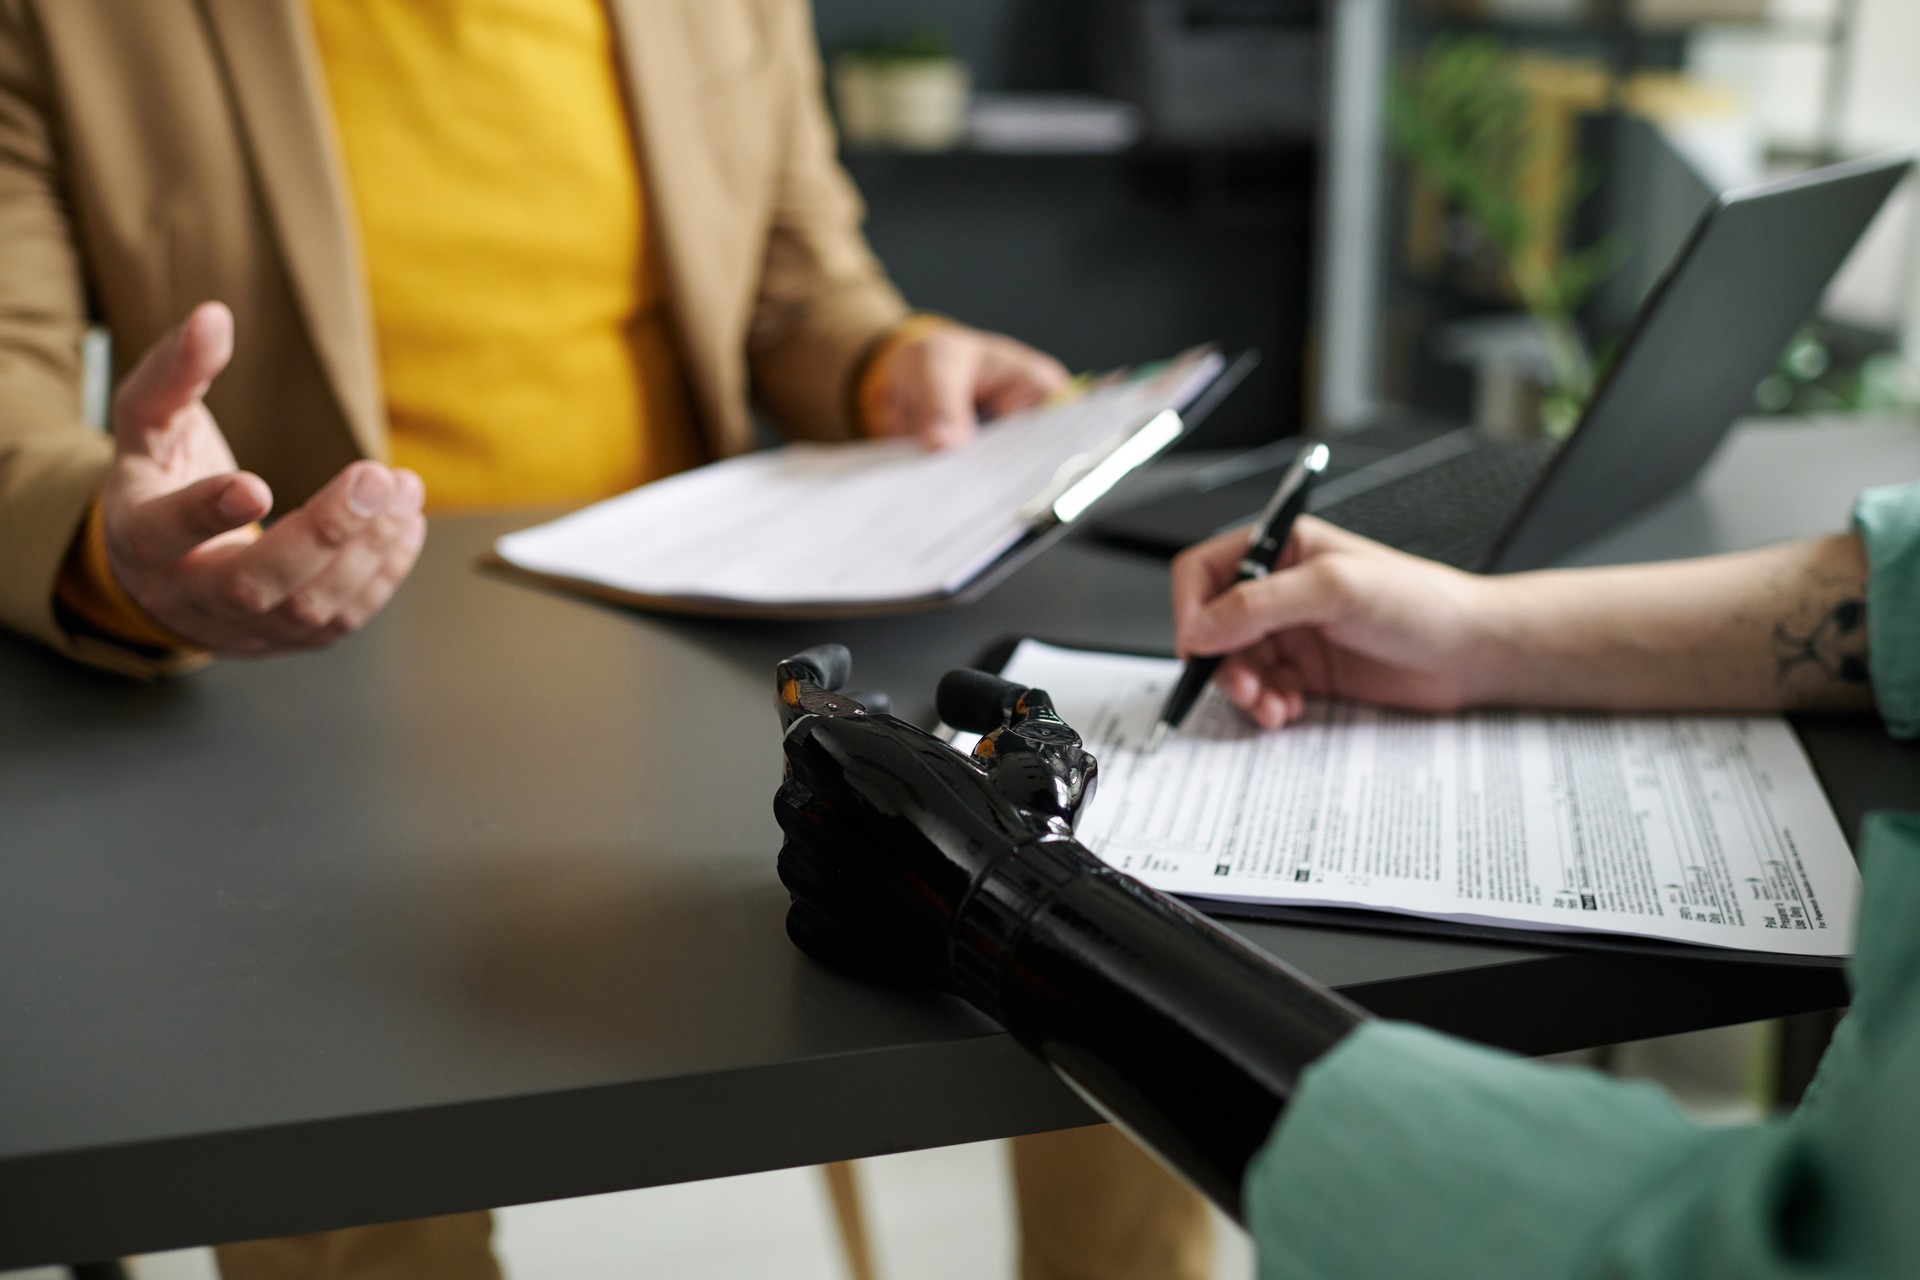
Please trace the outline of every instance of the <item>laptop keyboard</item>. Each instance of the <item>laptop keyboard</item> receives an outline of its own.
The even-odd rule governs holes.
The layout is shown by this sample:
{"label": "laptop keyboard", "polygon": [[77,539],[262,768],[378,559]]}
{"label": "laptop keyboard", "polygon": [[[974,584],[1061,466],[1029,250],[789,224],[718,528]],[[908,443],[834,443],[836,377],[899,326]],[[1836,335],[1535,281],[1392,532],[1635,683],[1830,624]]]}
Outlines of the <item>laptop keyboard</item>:
{"label": "laptop keyboard", "polygon": [[1520,503],[1555,451],[1553,442],[1489,442],[1316,509],[1315,514],[1349,530],[1406,551],[1466,569],[1478,569],[1486,563]]}

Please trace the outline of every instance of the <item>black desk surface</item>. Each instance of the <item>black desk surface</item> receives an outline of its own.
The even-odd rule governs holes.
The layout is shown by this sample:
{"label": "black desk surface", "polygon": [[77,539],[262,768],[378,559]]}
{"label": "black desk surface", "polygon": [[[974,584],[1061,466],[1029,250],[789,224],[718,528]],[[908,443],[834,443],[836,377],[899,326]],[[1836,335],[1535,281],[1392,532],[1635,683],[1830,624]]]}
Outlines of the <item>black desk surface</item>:
{"label": "black desk surface", "polygon": [[[785,942],[769,802],[779,769],[770,671],[785,653],[827,638],[853,646],[856,686],[891,690],[902,713],[927,719],[936,677],[1008,632],[1126,648],[1168,644],[1164,564],[1068,543],[978,604],[952,613],[838,624],[718,624],[644,617],[525,586],[474,567],[489,540],[525,518],[438,520],[417,575],[369,631],[324,654],[217,667],[181,681],[139,686],[74,668],[24,643],[0,640],[0,1267],[85,1258],[630,1188],[1070,1126],[1090,1113],[987,1022],[953,1001],[872,990],[814,968]],[[1677,961],[1252,924],[1252,940],[1375,1009],[1534,1053],[1828,1007],[1843,997],[1834,973],[1722,959]],[[1835,527],[1859,484],[1920,474],[1920,431],[1762,428],[1741,435],[1701,485],[1589,554],[1621,559],[1696,551]],[[1848,829],[1866,806],[1915,801],[1920,752],[1889,746],[1869,719],[1805,727]]]}

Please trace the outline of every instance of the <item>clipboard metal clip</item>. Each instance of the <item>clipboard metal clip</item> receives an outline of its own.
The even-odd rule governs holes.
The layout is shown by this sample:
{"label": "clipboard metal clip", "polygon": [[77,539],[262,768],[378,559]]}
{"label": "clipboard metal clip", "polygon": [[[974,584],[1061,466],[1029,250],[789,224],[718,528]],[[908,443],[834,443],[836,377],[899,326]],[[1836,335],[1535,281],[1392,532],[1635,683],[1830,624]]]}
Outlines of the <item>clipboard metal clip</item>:
{"label": "clipboard metal clip", "polygon": [[1032,523],[1070,524],[1128,475],[1157,456],[1181,436],[1186,427],[1178,411],[1165,408],[1103,455],[1082,455],[1076,462],[1089,456],[1098,456],[1100,460],[1085,468],[1069,464],[1048,488],[1021,510],[1021,517]]}

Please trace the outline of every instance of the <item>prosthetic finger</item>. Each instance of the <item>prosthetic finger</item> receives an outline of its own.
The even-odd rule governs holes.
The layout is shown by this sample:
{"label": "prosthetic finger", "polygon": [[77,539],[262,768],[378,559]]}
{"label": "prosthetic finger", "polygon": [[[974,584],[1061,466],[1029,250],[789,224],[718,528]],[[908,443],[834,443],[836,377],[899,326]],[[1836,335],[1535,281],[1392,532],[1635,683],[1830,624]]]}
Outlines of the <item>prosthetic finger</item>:
{"label": "prosthetic finger", "polygon": [[951,670],[940,681],[936,694],[936,708],[942,720],[957,729],[982,735],[989,734],[1011,723],[1016,714],[1015,706],[1027,689],[990,673],[970,668]]}
{"label": "prosthetic finger", "polygon": [[776,705],[783,729],[788,728],[803,715],[850,715],[867,710],[862,704],[848,696],[834,693],[846,683],[851,673],[851,654],[844,645],[829,644],[814,647],[784,660],[776,666]]}
{"label": "prosthetic finger", "polygon": [[1238,1216],[1244,1172],[1310,1065],[1348,1034],[1364,1015],[1357,1008],[1167,896],[1114,871],[1071,837],[1071,822],[1092,794],[1098,766],[1044,694],[978,672],[958,673],[942,683],[939,709],[948,722],[984,733],[972,758],[919,729],[834,692],[849,674],[845,650],[826,648],[782,662],[777,675],[787,769],[774,809],[787,838],[778,867],[793,900],[787,931],[803,951],[837,968],[954,991],[1001,1024],[1101,1110],[1149,1144],[1227,1212]]}
{"label": "prosthetic finger", "polygon": [[887,974],[872,958],[870,945],[862,938],[846,929],[825,913],[796,898],[790,906],[786,919],[786,929],[789,939],[808,957],[830,968],[874,980],[886,980]]}
{"label": "prosthetic finger", "polygon": [[936,702],[941,716],[947,723],[982,735],[972,751],[996,789],[1021,808],[1035,814],[1057,832],[1071,831],[1095,791],[1098,761],[1084,749],[1079,735],[1057,714],[1046,691],[1027,688],[975,669],[950,671],[940,682]]}

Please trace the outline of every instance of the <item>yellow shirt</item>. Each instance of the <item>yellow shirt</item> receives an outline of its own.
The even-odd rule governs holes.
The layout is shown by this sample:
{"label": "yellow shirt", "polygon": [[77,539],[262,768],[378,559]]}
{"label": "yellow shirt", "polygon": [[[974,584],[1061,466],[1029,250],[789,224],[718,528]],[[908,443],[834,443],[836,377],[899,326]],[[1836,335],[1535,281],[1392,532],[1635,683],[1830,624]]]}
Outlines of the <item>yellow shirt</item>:
{"label": "yellow shirt", "polygon": [[[610,26],[601,0],[308,0],[355,213],[372,308],[394,461],[422,475],[430,509],[595,501],[707,460],[662,311],[662,293]],[[111,575],[96,503],[55,588],[59,607],[73,623],[153,654],[189,647],[148,618]],[[869,418],[892,352],[940,320],[917,316],[896,328],[869,359],[859,391],[862,416]]]}
{"label": "yellow shirt", "polygon": [[308,0],[353,204],[372,307],[394,463],[419,472],[434,509],[595,500],[705,461],[662,312],[662,296],[612,35],[602,0]]}

